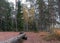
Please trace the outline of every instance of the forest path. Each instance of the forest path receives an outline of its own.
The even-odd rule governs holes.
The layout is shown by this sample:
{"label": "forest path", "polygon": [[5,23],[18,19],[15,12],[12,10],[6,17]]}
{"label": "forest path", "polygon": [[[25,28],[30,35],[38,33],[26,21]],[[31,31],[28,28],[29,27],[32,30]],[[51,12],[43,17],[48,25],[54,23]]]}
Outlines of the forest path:
{"label": "forest path", "polygon": [[[23,43],[60,43],[60,41],[55,40],[47,41],[43,40],[43,36],[44,37],[49,33],[45,32],[41,32],[37,33],[31,32],[25,32],[27,37],[27,40],[24,40]],[[20,33],[18,32],[0,32],[0,41],[7,40],[10,38],[11,38],[18,35]]]}
{"label": "forest path", "polygon": [[32,32],[27,32],[26,34],[28,38],[28,39],[23,42],[26,43],[60,43],[60,41],[57,41],[53,40],[49,41],[43,40],[43,37],[45,37],[45,35],[49,34],[45,32],[34,33]]}

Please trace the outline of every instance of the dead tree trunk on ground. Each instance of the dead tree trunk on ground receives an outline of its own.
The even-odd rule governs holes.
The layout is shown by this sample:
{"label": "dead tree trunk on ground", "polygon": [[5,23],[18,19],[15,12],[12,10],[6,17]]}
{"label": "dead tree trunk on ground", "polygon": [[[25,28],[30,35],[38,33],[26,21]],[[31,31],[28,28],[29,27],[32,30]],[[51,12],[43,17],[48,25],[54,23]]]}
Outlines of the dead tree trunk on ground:
{"label": "dead tree trunk on ground", "polygon": [[9,39],[2,42],[0,42],[1,43],[23,43],[23,40],[27,40],[27,36],[26,38],[25,34],[21,34],[17,36]]}

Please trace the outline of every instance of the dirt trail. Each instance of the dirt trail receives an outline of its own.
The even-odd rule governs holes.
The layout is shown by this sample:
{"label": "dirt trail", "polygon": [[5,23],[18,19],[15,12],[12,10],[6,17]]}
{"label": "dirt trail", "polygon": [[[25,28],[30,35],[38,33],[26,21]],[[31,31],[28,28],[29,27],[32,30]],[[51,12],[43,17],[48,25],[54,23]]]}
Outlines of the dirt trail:
{"label": "dirt trail", "polygon": [[10,38],[17,36],[19,33],[20,32],[0,32],[0,41],[4,41],[9,39]]}
{"label": "dirt trail", "polygon": [[[54,41],[56,40],[48,41],[43,40],[43,37],[48,34],[44,32],[35,33],[33,32],[25,32],[28,38],[29,39],[22,41],[25,43],[60,43],[60,41]],[[0,32],[0,41],[6,40],[13,37],[18,35],[20,33],[18,32]]]}
{"label": "dirt trail", "polygon": [[46,35],[46,33],[40,32],[42,33],[37,33],[29,32],[31,33],[26,33],[28,38],[28,40],[25,40],[24,43],[60,43],[60,41],[54,41],[56,40],[48,41],[43,40],[44,35]]}

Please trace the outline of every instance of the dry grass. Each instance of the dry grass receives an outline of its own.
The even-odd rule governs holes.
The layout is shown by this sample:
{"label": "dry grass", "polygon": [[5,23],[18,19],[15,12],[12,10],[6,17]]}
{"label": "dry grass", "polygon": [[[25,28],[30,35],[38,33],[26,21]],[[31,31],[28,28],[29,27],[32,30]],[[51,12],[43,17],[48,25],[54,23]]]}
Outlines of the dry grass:
{"label": "dry grass", "polygon": [[56,28],[52,28],[51,32],[52,30],[52,33],[48,34],[44,39],[48,41],[53,40],[60,40],[60,29]]}

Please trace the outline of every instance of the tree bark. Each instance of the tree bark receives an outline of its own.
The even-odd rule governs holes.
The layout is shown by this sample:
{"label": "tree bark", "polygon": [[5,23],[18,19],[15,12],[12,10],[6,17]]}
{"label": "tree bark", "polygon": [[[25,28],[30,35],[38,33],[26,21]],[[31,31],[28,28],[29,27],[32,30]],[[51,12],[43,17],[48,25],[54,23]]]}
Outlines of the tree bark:
{"label": "tree bark", "polygon": [[2,42],[0,42],[1,43],[22,43],[23,41],[23,39],[22,39],[25,35],[26,34],[21,34],[17,36],[9,39]]}

